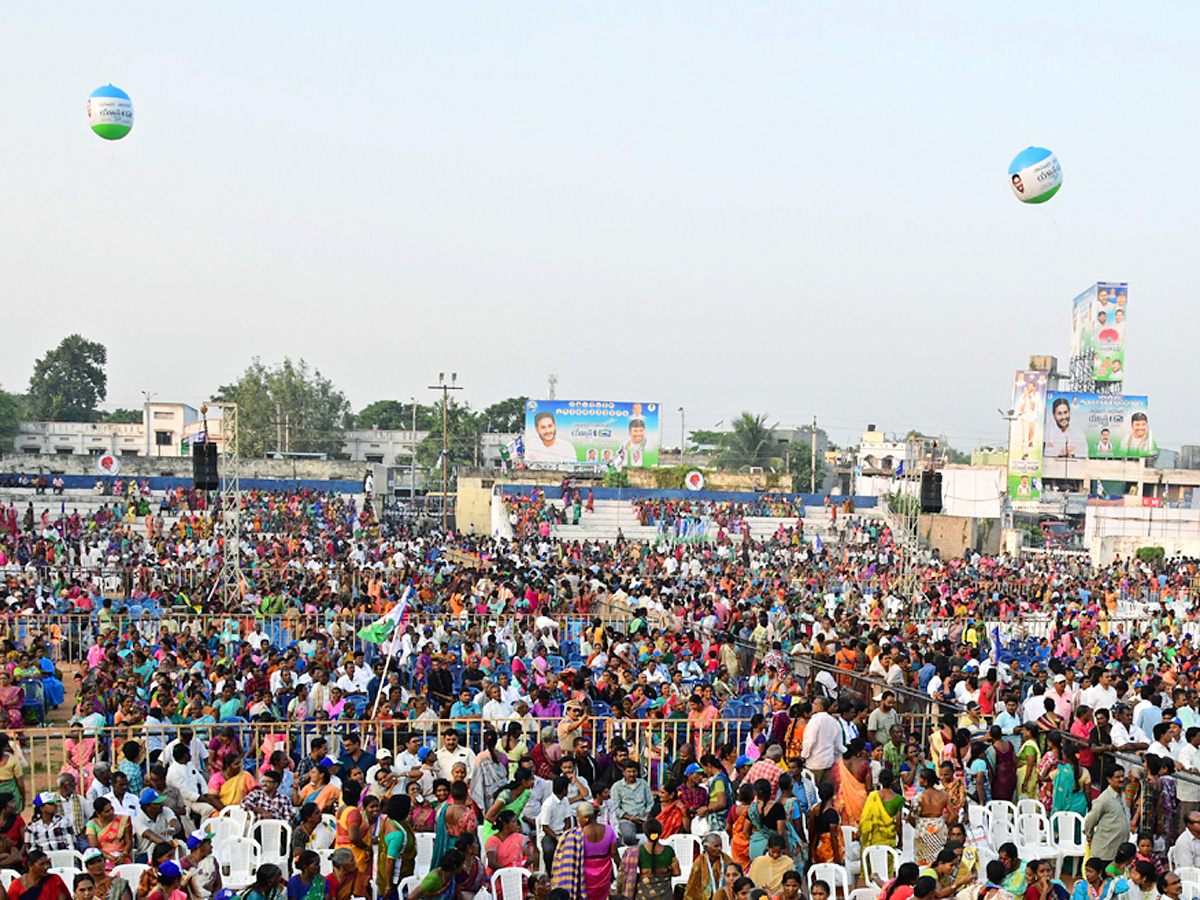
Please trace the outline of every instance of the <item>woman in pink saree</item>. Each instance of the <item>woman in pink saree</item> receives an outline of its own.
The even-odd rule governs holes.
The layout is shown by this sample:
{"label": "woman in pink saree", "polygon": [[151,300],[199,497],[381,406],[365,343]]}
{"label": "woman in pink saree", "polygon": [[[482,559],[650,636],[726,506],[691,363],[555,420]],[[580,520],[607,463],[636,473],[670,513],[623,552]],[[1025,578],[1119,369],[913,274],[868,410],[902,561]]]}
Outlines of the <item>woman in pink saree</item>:
{"label": "woman in pink saree", "polygon": [[79,792],[84,795],[90,787],[94,778],[93,771],[96,748],[96,738],[85,736],[83,728],[78,728],[65,740],[65,760],[59,774],[69,773],[75,776]]}
{"label": "woman in pink saree", "polygon": [[24,690],[18,685],[14,685],[12,675],[6,670],[0,670],[0,719],[8,728],[19,729],[24,727],[23,707],[24,699]]}

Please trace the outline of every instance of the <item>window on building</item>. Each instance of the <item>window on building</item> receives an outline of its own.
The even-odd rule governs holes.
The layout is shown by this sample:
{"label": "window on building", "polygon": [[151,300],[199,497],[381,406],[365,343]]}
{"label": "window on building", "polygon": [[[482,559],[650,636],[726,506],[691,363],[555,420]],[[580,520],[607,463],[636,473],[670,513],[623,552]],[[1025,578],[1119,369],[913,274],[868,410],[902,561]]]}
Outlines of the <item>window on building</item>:
{"label": "window on building", "polygon": [[121,457],[136,457],[140,455],[139,450],[135,449],[123,448],[119,451]]}
{"label": "window on building", "polygon": [[383,464],[383,454],[365,454],[365,460],[370,463]]}
{"label": "window on building", "polygon": [[101,447],[92,447],[88,449],[88,454],[94,457],[98,457],[103,454],[105,448]]}
{"label": "window on building", "polygon": [[170,411],[155,411],[152,417],[156,420],[169,420],[174,417],[174,413]]}
{"label": "window on building", "polygon": [[38,455],[40,452],[40,448],[36,446],[27,446],[22,448],[22,452],[26,454],[33,455]]}
{"label": "window on building", "polygon": [[157,446],[171,446],[173,433],[169,431],[155,431],[155,442]]}
{"label": "window on building", "polygon": [[63,456],[72,455],[73,453],[73,448],[69,447],[57,447],[54,454]]}

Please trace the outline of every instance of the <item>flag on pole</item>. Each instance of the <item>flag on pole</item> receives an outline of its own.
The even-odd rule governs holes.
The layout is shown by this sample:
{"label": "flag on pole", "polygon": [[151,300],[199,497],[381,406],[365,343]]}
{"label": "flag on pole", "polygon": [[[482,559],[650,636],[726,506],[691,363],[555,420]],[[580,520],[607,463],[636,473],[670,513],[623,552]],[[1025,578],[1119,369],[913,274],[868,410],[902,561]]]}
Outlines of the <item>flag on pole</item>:
{"label": "flag on pole", "polygon": [[821,551],[823,547],[823,543],[821,539],[820,535],[816,535],[814,545],[817,552]]}
{"label": "flag on pole", "polygon": [[902,460],[898,465],[893,475],[894,478],[898,478],[903,474],[904,470],[904,464]]}
{"label": "flag on pole", "polygon": [[998,625],[992,627],[990,636],[991,652],[991,662],[998,665],[1001,647],[1001,644]]}
{"label": "flag on pole", "polygon": [[621,447],[618,451],[614,458],[613,465],[614,469],[618,472],[621,472],[625,466],[626,462],[626,452],[624,447]]}
{"label": "flag on pole", "polygon": [[441,469],[443,465],[445,455],[445,451],[442,451],[439,456],[435,465],[433,469]]}
{"label": "flag on pole", "polygon": [[403,619],[407,610],[412,589],[410,583],[395,605],[386,613],[382,617],[359,630],[357,636],[363,640],[377,644],[383,644],[396,630]]}

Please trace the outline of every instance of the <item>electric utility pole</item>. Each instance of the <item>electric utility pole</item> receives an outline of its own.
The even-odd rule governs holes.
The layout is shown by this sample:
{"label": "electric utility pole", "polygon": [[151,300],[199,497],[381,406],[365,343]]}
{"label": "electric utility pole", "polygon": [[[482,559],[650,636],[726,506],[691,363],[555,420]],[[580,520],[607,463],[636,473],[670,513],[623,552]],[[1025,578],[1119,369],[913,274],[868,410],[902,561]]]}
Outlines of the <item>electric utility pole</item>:
{"label": "electric utility pole", "polygon": [[442,531],[447,532],[448,522],[447,497],[448,493],[448,392],[454,390],[463,390],[456,383],[458,374],[454,371],[451,375],[451,381],[448,385],[445,380],[445,373],[439,373],[439,384],[428,388],[432,390],[440,390],[443,394],[443,446],[440,464],[442,471]]}

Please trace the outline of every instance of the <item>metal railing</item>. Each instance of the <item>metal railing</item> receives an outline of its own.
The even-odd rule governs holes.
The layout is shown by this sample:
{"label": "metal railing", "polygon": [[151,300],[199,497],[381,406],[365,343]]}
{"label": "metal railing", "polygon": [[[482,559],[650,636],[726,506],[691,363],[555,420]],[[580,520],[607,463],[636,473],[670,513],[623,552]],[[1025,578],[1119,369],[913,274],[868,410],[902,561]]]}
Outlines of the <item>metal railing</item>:
{"label": "metal railing", "polygon": [[[382,652],[381,646],[359,638],[358,630],[380,618],[376,613],[342,613],[329,608],[315,615],[296,611],[282,615],[262,615],[251,612],[197,613],[178,608],[147,610],[137,615],[86,613],[0,615],[0,640],[11,640],[26,648],[38,640],[48,644],[53,662],[80,663],[107,632],[115,630],[120,641],[135,633],[149,651],[156,651],[164,631],[174,637],[188,633],[203,640],[214,634],[224,643],[243,640],[256,633],[268,639],[272,647],[282,650],[312,633],[347,641],[353,651],[362,650],[368,665]],[[450,609],[437,612],[410,612],[406,621],[418,628],[456,625],[461,635],[473,628],[481,630],[492,622],[514,627],[517,635],[533,629],[536,619],[545,615],[557,624],[557,639],[578,642],[584,630],[598,618],[621,629],[628,617],[604,607],[588,613],[563,613],[557,612],[481,614],[465,610],[456,616]]]}
{"label": "metal railing", "polygon": [[[93,728],[82,726],[23,730],[19,733],[27,802],[41,790],[54,790],[61,772],[73,773],[81,785],[90,781],[93,764],[102,761],[114,765],[122,759],[125,742],[136,741],[142,749],[138,764],[145,773],[153,764],[169,765],[162,752],[173,741],[182,741],[189,735],[210,750],[207,762],[195,764],[206,777],[214,771],[214,753],[242,752],[247,770],[258,771],[267,765],[272,751],[283,750],[297,760],[308,754],[317,736],[327,740],[326,755],[337,761],[342,754],[345,735],[356,732],[362,736],[364,749],[373,754],[384,746],[398,756],[409,733],[419,734],[425,747],[440,747],[442,731],[452,728],[460,733],[460,745],[479,753],[485,727],[501,733],[513,719],[486,722],[444,718],[413,720],[390,720],[383,709],[377,718],[292,722],[249,722],[244,720],[185,724],[134,724]],[[699,726],[681,718],[633,719],[591,715],[581,733],[591,738],[594,756],[604,752],[616,736],[625,740],[631,757],[640,763],[653,788],[660,786],[684,743],[692,742],[698,756],[732,742],[739,752],[750,731],[749,719],[718,718]],[[526,746],[532,748],[543,725],[557,726],[560,720],[528,718],[523,722]],[[225,734],[232,734],[236,744],[227,744]]]}

